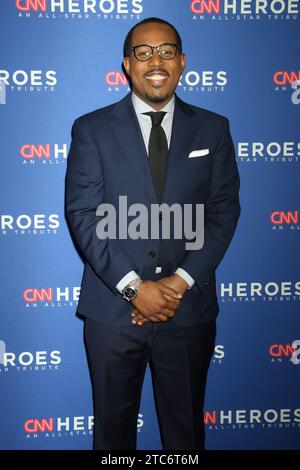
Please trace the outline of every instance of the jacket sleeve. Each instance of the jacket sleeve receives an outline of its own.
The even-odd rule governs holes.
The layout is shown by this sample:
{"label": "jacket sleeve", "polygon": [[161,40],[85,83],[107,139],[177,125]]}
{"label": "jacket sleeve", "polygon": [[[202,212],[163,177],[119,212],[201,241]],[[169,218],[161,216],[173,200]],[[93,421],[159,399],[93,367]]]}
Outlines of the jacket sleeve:
{"label": "jacket sleeve", "polygon": [[235,152],[229,128],[229,122],[227,118],[224,118],[224,122],[214,154],[212,156],[213,160],[209,195],[204,210],[204,243],[202,249],[188,251],[179,265],[184,270],[194,279],[197,286],[201,289],[204,284],[208,284],[213,273],[225,254],[234,234],[240,213],[239,194],[240,181],[235,156]]}
{"label": "jacket sleeve", "polygon": [[101,218],[96,215],[97,208],[104,200],[105,182],[99,152],[88,131],[88,126],[83,117],[74,121],[72,129],[72,140],[68,158],[65,190],[66,216],[76,243],[82,255],[96,273],[114,293],[119,295],[116,285],[127,273],[137,268],[128,255],[119,249],[117,240],[107,238],[103,239],[97,238],[96,227]]}

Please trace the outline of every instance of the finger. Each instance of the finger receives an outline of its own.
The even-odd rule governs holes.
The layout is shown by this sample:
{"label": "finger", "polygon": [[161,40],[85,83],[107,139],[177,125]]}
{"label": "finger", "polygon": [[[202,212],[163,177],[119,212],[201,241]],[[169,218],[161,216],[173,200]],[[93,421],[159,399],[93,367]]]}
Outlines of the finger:
{"label": "finger", "polygon": [[147,323],[148,321],[149,323],[149,320],[145,318],[143,319],[139,321],[138,320],[138,325],[141,326]]}
{"label": "finger", "polygon": [[146,318],[143,314],[139,313],[141,312],[136,309],[134,309],[131,314],[132,316],[132,318],[137,319],[138,317],[141,318]]}
{"label": "finger", "polygon": [[156,323],[156,322],[160,322],[161,321],[158,317],[157,319],[157,315],[151,315],[150,317],[149,315],[149,320]]}
{"label": "finger", "polygon": [[149,320],[145,318],[137,320],[132,320],[132,323],[136,325],[142,325],[148,322],[149,322]]}
{"label": "finger", "polygon": [[161,315],[162,313],[165,317],[170,318],[174,317],[175,315],[175,314],[174,310],[167,308],[166,308],[162,310]]}
{"label": "finger", "polygon": [[137,311],[135,312],[137,312],[135,316],[133,317],[132,322],[134,324],[142,325],[143,324],[149,321],[149,320]]}
{"label": "finger", "polygon": [[146,318],[143,314],[139,313],[141,312],[135,309],[132,313],[133,320],[134,319],[139,319]]}
{"label": "finger", "polygon": [[160,319],[159,320],[164,322],[168,320],[169,318],[169,317],[163,314],[159,314],[156,316]]}
{"label": "finger", "polygon": [[138,317],[142,316],[141,315],[140,312],[136,309],[134,309],[131,314],[132,318],[132,320],[136,321]]}
{"label": "finger", "polygon": [[169,296],[169,295],[164,294],[164,296],[168,301],[168,307],[170,307],[172,309],[176,309],[178,308],[180,304],[180,300]]}
{"label": "finger", "polygon": [[167,316],[161,313],[156,313],[156,314],[149,317],[152,322],[159,322],[166,321],[168,319]]}
{"label": "finger", "polygon": [[184,297],[180,294],[175,290],[169,287],[162,284],[161,285],[161,290],[162,290],[164,295],[170,295],[171,297],[176,299]]}
{"label": "finger", "polygon": [[[149,318],[144,317],[141,315],[137,317],[135,317],[133,321],[137,323],[138,325],[140,322],[144,323],[148,321],[156,322],[165,321],[168,319],[168,316],[162,313],[157,313],[157,314],[149,316]],[[171,312],[171,310],[169,311]],[[171,313],[170,314],[171,317]]]}
{"label": "finger", "polygon": [[132,321],[136,322],[136,323],[140,321],[144,321],[142,320],[146,319],[143,315],[139,314],[135,316]]}

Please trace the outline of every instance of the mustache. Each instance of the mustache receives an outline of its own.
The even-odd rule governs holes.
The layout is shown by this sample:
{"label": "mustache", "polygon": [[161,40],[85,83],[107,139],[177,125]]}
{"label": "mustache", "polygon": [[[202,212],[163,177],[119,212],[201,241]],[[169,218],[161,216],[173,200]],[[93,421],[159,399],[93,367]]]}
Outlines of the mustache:
{"label": "mustache", "polygon": [[156,67],[152,69],[147,71],[144,75],[145,78],[148,74],[153,73],[160,73],[158,72],[162,73],[167,74],[165,75],[169,76],[169,73],[165,70],[161,68],[157,67]]}

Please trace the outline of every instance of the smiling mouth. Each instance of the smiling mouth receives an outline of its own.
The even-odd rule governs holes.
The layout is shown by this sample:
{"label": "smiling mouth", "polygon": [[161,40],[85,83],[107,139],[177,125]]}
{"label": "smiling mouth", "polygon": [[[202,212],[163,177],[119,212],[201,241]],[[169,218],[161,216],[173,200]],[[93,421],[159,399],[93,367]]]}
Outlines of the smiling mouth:
{"label": "smiling mouth", "polygon": [[146,79],[151,82],[161,83],[167,79],[169,75],[165,72],[161,71],[154,71],[147,73],[145,76]]}

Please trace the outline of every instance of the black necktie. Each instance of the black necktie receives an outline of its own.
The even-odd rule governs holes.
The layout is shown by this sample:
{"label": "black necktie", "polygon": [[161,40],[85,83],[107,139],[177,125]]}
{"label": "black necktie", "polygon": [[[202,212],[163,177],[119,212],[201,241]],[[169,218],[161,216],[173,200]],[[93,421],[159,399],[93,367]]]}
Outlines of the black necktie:
{"label": "black necktie", "polygon": [[148,148],[149,160],[150,165],[154,184],[158,200],[160,202],[162,195],[164,183],[166,169],[166,165],[168,156],[168,144],[166,136],[163,127],[160,125],[166,113],[166,112],[159,111],[157,112],[147,112],[142,114],[150,116],[152,121],[152,126],[150,135]]}
{"label": "black necktie", "polygon": [[[166,112],[158,111],[156,112],[147,112],[142,114],[150,116],[152,121],[152,126],[149,141],[148,149],[149,161],[152,173],[153,180],[158,200],[160,204],[162,195],[166,170],[166,166],[168,155],[168,142],[163,128],[161,124]],[[157,266],[164,267],[164,251],[161,239],[158,246]]]}

